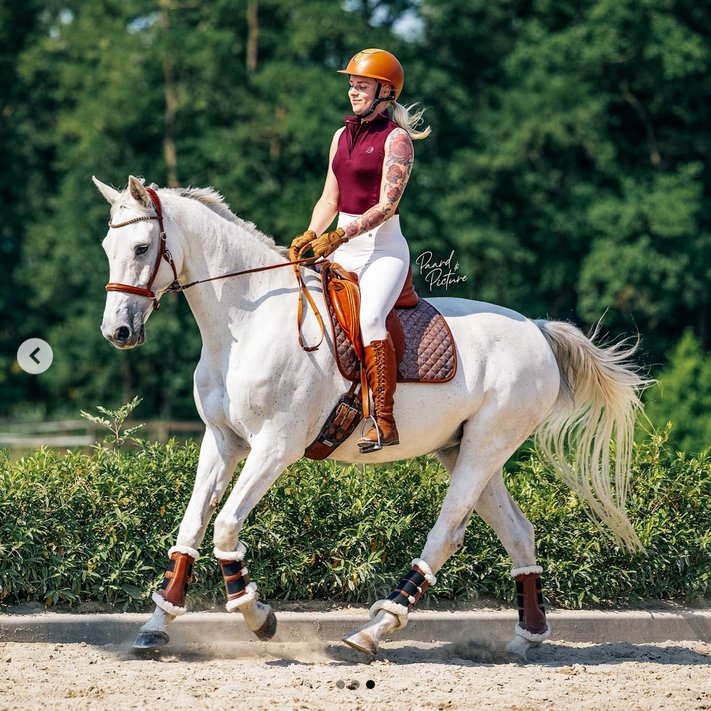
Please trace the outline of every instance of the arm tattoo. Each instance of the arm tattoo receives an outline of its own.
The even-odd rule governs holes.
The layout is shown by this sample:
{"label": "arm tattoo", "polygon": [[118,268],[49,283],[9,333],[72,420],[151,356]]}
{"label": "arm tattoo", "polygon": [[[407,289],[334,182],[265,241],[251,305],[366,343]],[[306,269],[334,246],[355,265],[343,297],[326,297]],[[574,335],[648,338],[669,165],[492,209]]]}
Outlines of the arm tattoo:
{"label": "arm tattoo", "polygon": [[380,225],[393,215],[401,198],[410,175],[414,159],[414,152],[411,138],[403,129],[396,129],[389,135],[386,142],[380,202],[368,210],[360,217],[345,227],[345,237],[351,239],[371,230]]}

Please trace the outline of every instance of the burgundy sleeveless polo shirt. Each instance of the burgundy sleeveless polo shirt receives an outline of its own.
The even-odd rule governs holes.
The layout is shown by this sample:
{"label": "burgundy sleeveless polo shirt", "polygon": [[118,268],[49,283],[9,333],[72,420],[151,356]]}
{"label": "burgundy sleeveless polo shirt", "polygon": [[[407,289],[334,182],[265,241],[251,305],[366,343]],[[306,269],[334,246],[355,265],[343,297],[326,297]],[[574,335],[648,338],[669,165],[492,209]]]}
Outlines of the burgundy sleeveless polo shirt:
{"label": "burgundy sleeveless polo shirt", "polygon": [[384,148],[387,136],[399,126],[384,114],[380,114],[370,121],[360,122],[356,116],[348,116],[345,120],[345,128],[340,137],[332,165],[339,187],[338,211],[352,214],[362,214],[379,202],[385,152]]}

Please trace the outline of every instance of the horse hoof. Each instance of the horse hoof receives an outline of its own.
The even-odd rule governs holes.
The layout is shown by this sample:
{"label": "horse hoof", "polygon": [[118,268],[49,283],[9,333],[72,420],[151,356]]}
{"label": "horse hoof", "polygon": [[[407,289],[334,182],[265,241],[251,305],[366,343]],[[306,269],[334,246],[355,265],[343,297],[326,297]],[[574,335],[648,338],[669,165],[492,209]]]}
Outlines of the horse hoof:
{"label": "horse hoof", "polygon": [[140,631],[132,646],[133,650],[145,651],[157,649],[166,645],[169,641],[169,635],[162,631]]}
{"label": "horse hoof", "polygon": [[341,640],[351,647],[363,653],[374,656],[378,653],[378,645],[374,639],[369,635],[361,631],[354,631]]}
{"label": "horse hoof", "polygon": [[254,632],[258,639],[262,641],[268,641],[275,635],[277,628],[277,619],[272,609],[270,610],[264,623],[259,629]]}
{"label": "horse hoof", "polygon": [[530,641],[521,636],[517,635],[506,647],[506,651],[510,654],[515,656],[524,661],[530,648],[540,646],[540,643]]}

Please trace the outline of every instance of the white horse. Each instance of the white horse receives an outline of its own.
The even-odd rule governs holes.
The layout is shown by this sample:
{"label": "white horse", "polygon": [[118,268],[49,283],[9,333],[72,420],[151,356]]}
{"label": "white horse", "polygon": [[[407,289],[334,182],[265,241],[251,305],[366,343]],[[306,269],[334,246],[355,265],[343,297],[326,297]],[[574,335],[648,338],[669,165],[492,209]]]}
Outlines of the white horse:
{"label": "white horse", "polygon": [[[382,638],[405,626],[412,607],[449,557],[462,545],[465,529],[474,510],[494,529],[511,558],[519,588],[519,623],[509,649],[520,654],[549,635],[541,602],[533,527],[506,491],[501,467],[532,433],[560,477],[577,492],[620,543],[634,549],[641,545],[624,511],[634,421],[644,381],[628,363],[633,349],[620,344],[601,349],[569,323],[530,320],[506,308],[453,297],[430,300],[445,316],[456,342],[458,367],[455,377],[445,384],[399,384],[394,402],[401,444],[361,455],[355,432],[330,458],[348,462],[375,464],[435,453],[450,474],[451,482],[439,514],[419,558],[388,599],[373,604],[369,621],[343,639],[351,646],[374,655]],[[177,598],[155,592],[156,611],[141,629],[134,647],[153,648],[168,642],[167,624],[184,610],[184,591],[210,518],[220,502],[239,461],[246,458],[241,474],[214,523],[214,553],[222,563],[228,589],[229,609],[240,609],[249,627],[263,640],[273,635],[277,624],[271,607],[258,601],[256,586],[247,576],[240,530],[251,511],[287,467],[301,458],[349,383],[337,371],[331,344],[308,353],[297,343],[297,285],[291,266],[198,284],[184,292],[202,335],[202,353],[194,375],[194,400],[205,427],[194,488],[170,556],[172,560],[164,585],[181,587]],[[132,348],[144,342],[146,321],[176,277],[183,284],[232,272],[288,262],[287,251],[231,212],[220,195],[210,189],[162,189],[151,193],[133,176],[123,193],[93,179],[111,206],[111,228],[102,243],[110,264],[110,281],[101,331],[116,348]],[[316,273],[307,269],[306,281],[322,314],[325,310]],[[320,335],[312,315],[303,324],[304,340],[314,343]],[[563,450],[573,444],[577,452],[574,464],[567,463]],[[170,254],[160,258],[166,244]]]}

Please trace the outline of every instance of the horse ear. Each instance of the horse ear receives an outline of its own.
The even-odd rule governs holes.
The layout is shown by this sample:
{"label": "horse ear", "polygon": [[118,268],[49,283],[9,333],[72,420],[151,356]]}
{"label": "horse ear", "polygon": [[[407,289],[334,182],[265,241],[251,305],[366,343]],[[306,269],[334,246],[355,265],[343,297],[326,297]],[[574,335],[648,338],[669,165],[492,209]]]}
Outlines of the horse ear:
{"label": "horse ear", "polygon": [[131,195],[141,206],[145,208],[149,207],[152,203],[151,199],[146,190],[141,180],[140,180],[133,176],[129,176],[129,191]]}
{"label": "horse ear", "polygon": [[108,202],[112,205],[117,201],[120,196],[120,191],[117,190],[100,181],[94,176],[92,176],[92,180],[100,192]]}

